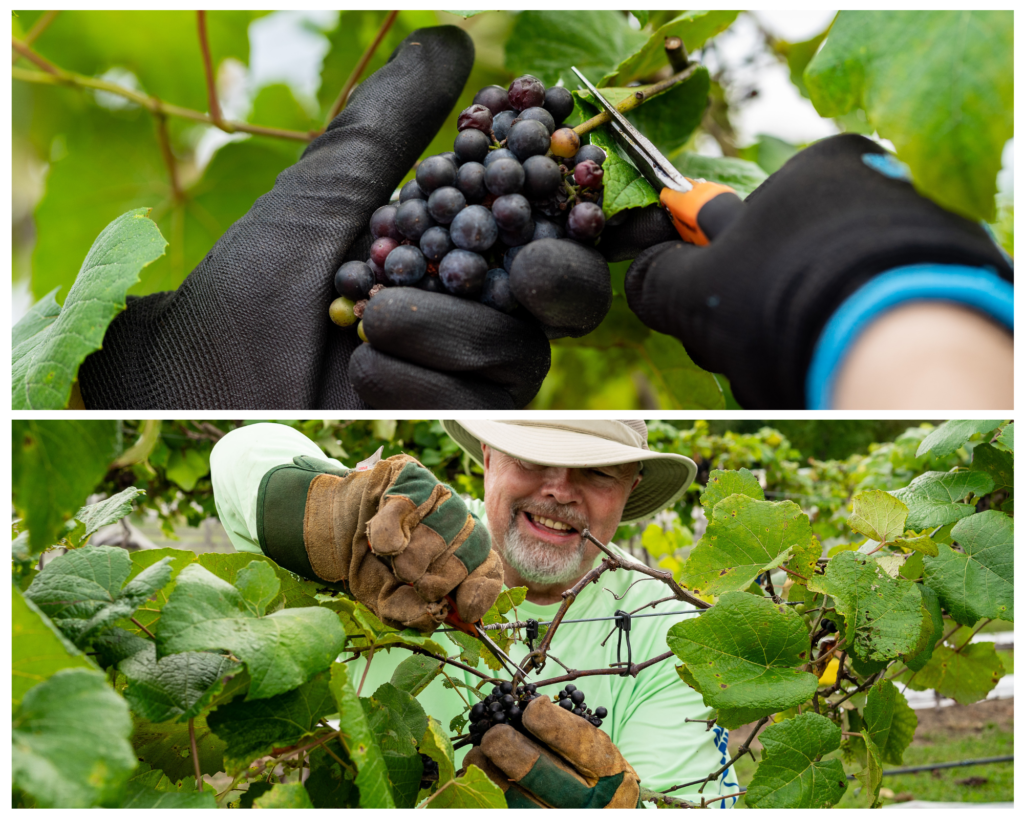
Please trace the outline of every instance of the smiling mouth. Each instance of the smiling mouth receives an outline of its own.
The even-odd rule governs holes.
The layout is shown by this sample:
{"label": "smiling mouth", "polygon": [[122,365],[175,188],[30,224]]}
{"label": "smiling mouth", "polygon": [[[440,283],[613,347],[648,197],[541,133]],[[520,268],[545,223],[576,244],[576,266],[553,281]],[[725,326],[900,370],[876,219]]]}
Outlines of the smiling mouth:
{"label": "smiling mouth", "polygon": [[560,534],[568,534],[578,532],[575,528],[566,523],[543,516],[524,511],[524,514],[530,522],[539,527],[549,529]]}

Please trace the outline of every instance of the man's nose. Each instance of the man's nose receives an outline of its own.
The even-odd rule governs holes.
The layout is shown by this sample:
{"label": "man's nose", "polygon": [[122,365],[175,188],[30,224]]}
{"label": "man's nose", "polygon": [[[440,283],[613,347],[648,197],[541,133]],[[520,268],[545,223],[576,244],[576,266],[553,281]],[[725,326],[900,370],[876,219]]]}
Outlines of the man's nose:
{"label": "man's nose", "polygon": [[565,504],[578,503],[581,499],[579,487],[574,479],[574,470],[570,468],[562,468],[550,467],[545,470],[545,478],[542,491],[558,503]]}

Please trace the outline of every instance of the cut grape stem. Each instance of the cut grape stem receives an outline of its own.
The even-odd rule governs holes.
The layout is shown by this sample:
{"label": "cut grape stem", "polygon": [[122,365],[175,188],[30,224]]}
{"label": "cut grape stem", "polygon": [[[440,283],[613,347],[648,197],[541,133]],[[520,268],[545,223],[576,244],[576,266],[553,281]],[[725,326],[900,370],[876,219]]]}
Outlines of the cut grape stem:
{"label": "cut grape stem", "polygon": [[[695,63],[690,65],[683,70],[660,82],[637,88],[634,93],[615,106],[616,111],[623,113],[633,110],[646,101],[676,85],[689,79],[700,65]],[[575,127],[574,131],[581,136],[600,126],[611,121],[611,115],[605,111],[601,111],[597,115]]]}

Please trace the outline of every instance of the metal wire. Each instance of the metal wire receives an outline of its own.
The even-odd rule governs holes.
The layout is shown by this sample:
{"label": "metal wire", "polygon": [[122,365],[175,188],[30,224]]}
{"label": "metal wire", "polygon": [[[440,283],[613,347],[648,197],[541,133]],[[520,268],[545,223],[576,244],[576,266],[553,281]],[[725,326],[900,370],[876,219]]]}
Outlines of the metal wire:
{"label": "metal wire", "polygon": [[[882,771],[883,777],[923,772],[935,770],[1004,762],[1013,762],[1014,755],[1002,756],[987,758],[963,760],[955,762],[938,763],[927,765],[909,767]],[[851,780],[855,779],[855,775],[849,774],[846,779]]]}

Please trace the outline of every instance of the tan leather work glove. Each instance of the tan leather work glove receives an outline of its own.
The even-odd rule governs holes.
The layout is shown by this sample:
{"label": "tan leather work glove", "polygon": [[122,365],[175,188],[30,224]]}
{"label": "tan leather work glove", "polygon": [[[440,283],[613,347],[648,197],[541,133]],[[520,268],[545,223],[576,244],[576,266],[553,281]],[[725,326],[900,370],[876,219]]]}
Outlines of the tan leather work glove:
{"label": "tan leather work glove", "polygon": [[387,626],[433,632],[445,619],[453,602],[461,619],[474,623],[491,607],[502,589],[503,572],[499,556],[492,551],[488,530],[450,487],[437,481],[431,472],[408,455],[396,455],[361,471],[336,470],[327,462],[301,457],[270,472],[261,483],[257,506],[259,540],[264,552],[281,565],[301,575],[345,586],[355,598],[372,610]]}
{"label": "tan leather work glove", "polygon": [[584,719],[558,706],[546,697],[537,697],[523,711],[523,725],[535,739],[506,724],[492,726],[484,735],[481,744],[465,755],[465,765],[476,765],[503,790],[509,808],[637,808],[639,801],[639,777],[607,735]]}

